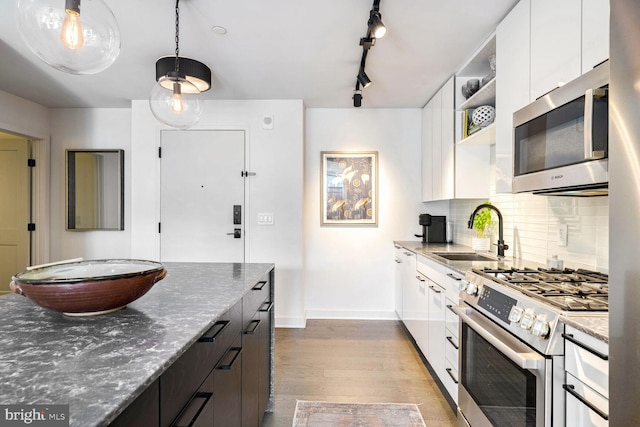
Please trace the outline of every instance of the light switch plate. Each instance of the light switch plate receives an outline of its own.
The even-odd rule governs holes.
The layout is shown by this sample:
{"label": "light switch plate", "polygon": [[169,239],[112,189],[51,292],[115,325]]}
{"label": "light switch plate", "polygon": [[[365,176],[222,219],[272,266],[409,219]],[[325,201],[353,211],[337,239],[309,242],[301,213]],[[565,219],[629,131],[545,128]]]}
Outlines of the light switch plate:
{"label": "light switch plate", "polygon": [[562,247],[566,247],[568,244],[568,225],[566,224],[560,224],[558,227],[558,235],[557,233],[558,241],[558,245]]}
{"label": "light switch plate", "polygon": [[271,212],[265,212],[261,213],[258,213],[258,224],[261,225],[273,225],[274,223],[274,214]]}

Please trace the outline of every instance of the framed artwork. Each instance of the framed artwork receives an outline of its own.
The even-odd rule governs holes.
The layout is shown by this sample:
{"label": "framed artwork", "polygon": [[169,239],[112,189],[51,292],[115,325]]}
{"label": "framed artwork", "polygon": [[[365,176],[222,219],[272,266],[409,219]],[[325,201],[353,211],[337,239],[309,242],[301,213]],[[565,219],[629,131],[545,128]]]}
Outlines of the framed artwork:
{"label": "framed artwork", "polygon": [[378,152],[342,152],[322,151],[321,156],[321,225],[377,225],[378,217]]}

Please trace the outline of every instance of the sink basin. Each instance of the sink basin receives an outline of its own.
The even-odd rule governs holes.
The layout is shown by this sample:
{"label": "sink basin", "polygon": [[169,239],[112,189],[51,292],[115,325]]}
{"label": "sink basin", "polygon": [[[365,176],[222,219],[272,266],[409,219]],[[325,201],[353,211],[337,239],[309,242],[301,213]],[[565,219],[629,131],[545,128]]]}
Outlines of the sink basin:
{"label": "sink basin", "polygon": [[498,261],[494,258],[476,253],[456,253],[450,252],[452,253],[434,253],[434,255],[453,261]]}

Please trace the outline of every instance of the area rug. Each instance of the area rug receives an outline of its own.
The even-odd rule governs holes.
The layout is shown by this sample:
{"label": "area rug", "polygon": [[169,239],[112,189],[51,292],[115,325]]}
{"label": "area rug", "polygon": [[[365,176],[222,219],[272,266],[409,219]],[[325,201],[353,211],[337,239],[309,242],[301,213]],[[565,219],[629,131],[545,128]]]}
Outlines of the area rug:
{"label": "area rug", "polygon": [[298,400],[293,421],[293,427],[426,427],[417,405],[413,404],[379,403],[342,403]]}

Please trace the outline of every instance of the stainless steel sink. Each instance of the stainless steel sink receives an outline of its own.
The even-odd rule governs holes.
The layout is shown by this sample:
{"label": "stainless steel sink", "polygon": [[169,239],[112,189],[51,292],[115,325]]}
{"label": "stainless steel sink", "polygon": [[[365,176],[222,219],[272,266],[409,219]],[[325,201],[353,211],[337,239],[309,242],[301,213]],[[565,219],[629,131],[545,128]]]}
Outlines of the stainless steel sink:
{"label": "stainless steel sink", "polygon": [[456,253],[453,252],[449,253],[434,253],[434,255],[453,261],[498,261],[495,258],[476,253]]}

